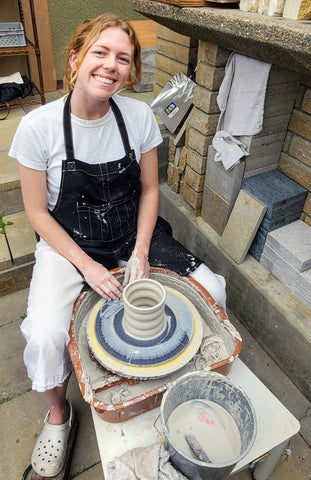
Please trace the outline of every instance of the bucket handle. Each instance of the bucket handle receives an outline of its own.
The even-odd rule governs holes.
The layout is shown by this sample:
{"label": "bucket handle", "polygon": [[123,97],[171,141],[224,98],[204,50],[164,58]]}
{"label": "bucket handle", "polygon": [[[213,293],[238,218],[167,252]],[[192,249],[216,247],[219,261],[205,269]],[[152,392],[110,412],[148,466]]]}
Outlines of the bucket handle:
{"label": "bucket handle", "polygon": [[160,415],[158,415],[154,421],[153,426],[155,430],[156,430],[159,435],[163,436],[164,434],[162,428],[162,426],[160,427],[161,429],[158,428],[159,418],[160,420]]}

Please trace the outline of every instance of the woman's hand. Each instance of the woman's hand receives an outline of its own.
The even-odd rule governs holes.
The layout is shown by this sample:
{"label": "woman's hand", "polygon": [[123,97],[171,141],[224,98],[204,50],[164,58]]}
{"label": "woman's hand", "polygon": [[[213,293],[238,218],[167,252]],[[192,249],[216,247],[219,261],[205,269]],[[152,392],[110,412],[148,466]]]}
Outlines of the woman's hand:
{"label": "woman's hand", "polygon": [[87,267],[83,272],[85,280],[93,290],[94,290],[103,297],[109,300],[119,300],[122,296],[122,286],[118,280],[103,266],[101,264],[94,261],[91,261]]}
{"label": "woman's hand", "polygon": [[139,254],[136,248],[133,251],[131,256],[126,266],[125,271],[123,285],[124,286],[133,281],[142,278],[147,278],[149,274],[149,264],[148,259],[144,254]]}

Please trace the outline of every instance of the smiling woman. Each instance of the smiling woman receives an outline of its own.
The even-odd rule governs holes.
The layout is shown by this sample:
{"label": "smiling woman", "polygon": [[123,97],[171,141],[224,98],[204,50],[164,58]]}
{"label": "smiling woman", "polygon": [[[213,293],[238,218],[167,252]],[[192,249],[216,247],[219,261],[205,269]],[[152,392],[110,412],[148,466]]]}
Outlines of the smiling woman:
{"label": "smiling woman", "polygon": [[[140,47],[135,33],[129,23],[111,14],[104,14],[79,26],[68,46],[65,79],[68,95],[35,110],[23,117],[15,135],[9,154],[18,160],[21,184],[25,208],[32,226],[40,237],[36,250],[36,262],[30,287],[27,316],[20,327],[27,341],[24,358],[33,389],[43,393],[49,409],[44,425],[33,452],[32,463],[34,470],[42,476],[56,476],[62,469],[65,461],[69,434],[73,424],[73,408],[66,400],[66,390],[72,366],[67,348],[72,307],[82,288],[87,284],[106,300],[120,300],[124,288],[110,270],[125,264],[125,283],[149,276],[149,261],[153,266],[164,267],[183,275],[204,273],[210,290],[223,307],[225,302],[224,279],[214,274],[195,257],[172,238],[169,225],[157,217],[159,191],[158,178],[157,147],[162,141],[158,124],[150,107],[142,101],[117,95],[125,84],[130,73],[139,81],[141,68]],[[60,445],[58,455],[53,455],[52,448],[56,443]],[[42,445],[46,453],[42,456]]]}

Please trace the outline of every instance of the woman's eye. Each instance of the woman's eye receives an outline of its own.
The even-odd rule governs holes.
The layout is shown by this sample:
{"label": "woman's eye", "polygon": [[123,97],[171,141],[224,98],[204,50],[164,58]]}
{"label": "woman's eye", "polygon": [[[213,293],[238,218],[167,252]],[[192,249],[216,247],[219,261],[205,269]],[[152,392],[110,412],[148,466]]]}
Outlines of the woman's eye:
{"label": "woman's eye", "polygon": [[119,59],[122,63],[127,64],[131,63],[130,62],[130,59],[126,57],[119,57]]}

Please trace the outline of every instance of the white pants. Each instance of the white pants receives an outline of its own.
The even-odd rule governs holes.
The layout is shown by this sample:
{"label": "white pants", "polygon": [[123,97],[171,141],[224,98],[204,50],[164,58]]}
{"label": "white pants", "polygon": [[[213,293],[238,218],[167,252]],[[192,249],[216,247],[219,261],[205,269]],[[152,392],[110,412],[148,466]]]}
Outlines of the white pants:
{"label": "white pants", "polygon": [[[72,364],[67,348],[69,340],[69,330],[73,305],[80,292],[83,285],[83,279],[74,266],[41,239],[37,246],[35,255],[36,261],[30,286],[27,315],[21,326],[21,330],[27,342],[24,353],[24,360],[29,377],[32,381],[32,389],[42,392],[61,385],[72,370]],[[225,302],[226,298],[224,277],[215,274],[202,263],[191,275],[208,290],[218,304],[225,310]]]}

